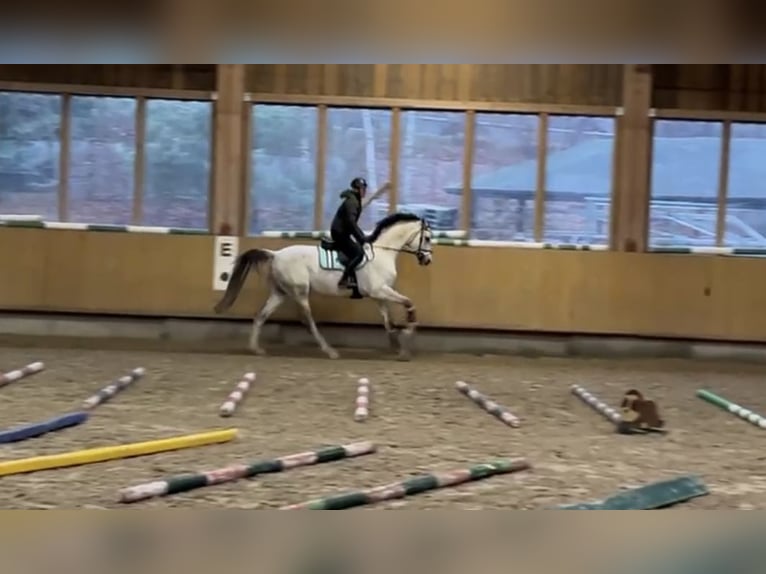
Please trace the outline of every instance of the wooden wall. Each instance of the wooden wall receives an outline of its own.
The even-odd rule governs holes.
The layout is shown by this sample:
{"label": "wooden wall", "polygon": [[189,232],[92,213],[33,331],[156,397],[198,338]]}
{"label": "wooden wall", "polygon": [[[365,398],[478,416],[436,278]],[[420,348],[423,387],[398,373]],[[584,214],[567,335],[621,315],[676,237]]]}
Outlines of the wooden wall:
{"label": "wooden wall", "polygon": [[[422,324],[434,326],[685,337],[748,341],[766,340],[766,314],[753,311],[766,307],[766,291],[761,284],[765,266],[762,259],[610,252],[578,252],[437,247],[433,266],[423,270],[403,256],[399,287],[416,301]],[[211,309],[219,294],[212,291],[213,237],[171,236],[0,228],[0,269],[5,280],[0,282],[0,309],[175,316],[212,316]],[[328,65],[248,65],[245,71],[245,90],[253,94],[320,97],[379,98],[434,102],[481,102],[563,104],[578,106],[622,106],[623,67],[618,65],[461,65],[414,64]],[[762,66],[657,66],[650,99],[657,108],[764,110]],[[215,90],[217,76],[212,66],[92,66],[0,66],[0,81],[11,82],[189,90]],[[347,300],[315,298],[316,317],[319,321],[379,323],[378,311],[368,302],[350,304]],[[233,315],[248,318],[264,298],[255,275]],[[241,241],[241,250],[253,246],[280,247],[285,241],[247,238]],[[276,318],[296,317],[293,308],[285,308]]]}
{"label": "wooden wall", "polygon": [[46,84],[63,84],[89,86],[190,90],[213,91],[216,86],[216,65],[35,65],[15,65],[1,64],[0,69],[0,81]]}
{"label": "wooden wall", "polygon": [[[753,341],[766,340],[766,314],[756,311],[766,307],[766,292],[761,281],[748,279],[764,275],[762,259],[585,251],[543,251],[523,249],[489,248],[436,247],[432,266],[419,268],[412,257],[401,256],[399,288],[416,302],[421,326],[635,335]],[[0,228],[0,269],[8,280],[0,281],[0,301],[4,310],[100,312],[157,316],[213,316],[212,309],[220,294],[211,291],[214,238],[203,236],[166,236],[117,233]],[[373,303],[315,296],[312,301],[318,322],[380,324],[380,317]],[[240,299],[227,317],[250,318],[265,299],[262,277],[253,272]],[[274,249],[289,244],[287,240],[250,238],[241,241],[240,250],[258,246]],[[293,305],[285,305],[274,319],[297,319]],[[401,321],[402,311],[397,309],[395,317]],[[18,245],[25,246],[20,257]]]}
{"label": "wooden wall", "polygon": [[[247,65],[246,91],[269,94],[396,98],[453,101],[548,103],[553,104],[620,106],[622,98],[622,73],[620,65],[598,64],[591,65],[425,64],[295,64],[291,65]],[[653,65],[653,108],[766,112],[766,64],[687,64],[683,65]],[[29,83],[213,91],[216,85],[215,66],[199,64],[169,65],[4,65],[0,66],[0,81]]]}
{"label": "wooden wall", "polygon": [[368,64],[350,65],[326,64],[322,65],[249,65],[247,70],[246,89],[252,93],[390,98],[454,101],[509,102],[616,106],[620,106],[622,87],[621,65],[571,65],[419,64]]}
{"label": "wooden wall", "polygon": [[707,64],[703,65],[653,65],[653,107],[660,108],[698,110],[720,110],[750,112],[766,112],[766,65],[754,64]]}
{"label": "wooden wall", "polygon": [[[580,105],[619,106],[622,92],[622,71],[620,65],[573,65],[445,64],[293,64],[289,65],[247,65],[246,90],[251,93],[411,99],[442,101],[514,102]],[[216,85],[215,65],[0,65],[0,81],[44,84],[201,90],[214,90]]]}

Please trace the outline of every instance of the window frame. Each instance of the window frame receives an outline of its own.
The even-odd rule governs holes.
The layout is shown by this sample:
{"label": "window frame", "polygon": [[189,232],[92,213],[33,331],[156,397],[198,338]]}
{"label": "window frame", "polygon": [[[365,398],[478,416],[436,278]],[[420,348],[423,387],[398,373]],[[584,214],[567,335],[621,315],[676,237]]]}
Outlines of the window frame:
{"label": "window frame", "polygon": [[[160,233],[167,229],[189,234],[212,234],[213,183],[215,176],[214,147],[215,137],[216,98],[213,92],[186,90],[50,84],[32,84],[17,82],[0,82],[0,92],[10,93],[51,95],[60,97],[59,166],[57,193],[58,215],[56,227],[83,230],[92,229],[113,229],[133,228]],[[169,226],[142,226],[146,155],[146,103],[151,100],[197,101],[210,104],[211,124],[211,169],[207,188],[208,222],[206,228],[177,228]],[[69,188],[72,134],[71,129],[72,112],[71,107],[72,98],[77,96],[135,99],[135,151],[133,164],[134,182],[132,193],[132,219],[129,225],[85,224],[71,220],[69,205]]]}

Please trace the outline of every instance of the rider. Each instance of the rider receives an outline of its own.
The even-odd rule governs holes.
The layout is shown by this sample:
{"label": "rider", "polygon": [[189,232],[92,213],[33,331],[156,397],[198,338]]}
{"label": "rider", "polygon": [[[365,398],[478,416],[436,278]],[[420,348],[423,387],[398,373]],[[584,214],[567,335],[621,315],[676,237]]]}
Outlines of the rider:
{"label": "rider", "polygon": [[333,219],[330,229],[332,238],[338,250],[348,258],[344,272],[338,284],[339,287],[353,288],[353,298],[361,298],[356,281],[355,269],[362,261],[364,257],[363,245],[368,240],[358,225],[358,221],[362,211],[362,202],[367,190],[367,181],[361,177],[356,177],[351,181],[349,189],[343,191],[339,196],[343,201],[339,207]]}

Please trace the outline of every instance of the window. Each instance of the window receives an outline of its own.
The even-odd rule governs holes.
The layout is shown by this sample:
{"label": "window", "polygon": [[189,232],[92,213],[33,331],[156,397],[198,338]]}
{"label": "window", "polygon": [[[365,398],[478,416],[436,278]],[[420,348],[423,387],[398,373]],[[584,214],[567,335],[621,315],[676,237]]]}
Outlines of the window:
{"label": "window", "polygon": [[296,231],[313,229],[316,186],[316,151],[318,124],[318,111],[316,107],[308,107],[281,105],[264,105],[256,104],[253,109],[252,147],[251,152],[252,171],[250,195],[251,207],[248,229],[252,235],[265,230]]}
{"label": "window", "polygon": [[615,119],[608,117],[570,116],[549,116],[548,123],[543,236],[546,242],[592,245],[607,244],[609,239],[610,209],[612,197],[615,135]]}
{"label": "window", "polygon": [[766,124],[754,124],[736,123],[731,125],[731,137],[729,153],[728,192],[727,202],[724,243],[730,247],[766,248]]}
{"label": "window", "polygon": [[454,184],[462,181],[465,135],[465,114],[460,112],[404,111],[401,115],[401,145],[397,210],[414,212],[426,218],[434,229],[460,229],[461,185]]}
{"label": "window", "polygon": [[[537,143],[539,119],[534,115],[487,113],[477,113],[475,117],[475,136],[471,182],[472,194],[472,211],[471,236],[477,239],[515,241],[534,240],[534,204],[537,176]],[[459,179],[454,182],[454,191],[458,192],[463,188]]]}
{"label": "window", "polygon": [[61,96],[10,92],[0,92],[0,213],[11,214],[38,215],[47,220],[58,220],[58,195],[60,150]]}
{"label": "window", "polygon": [[[372,193],[388,181],[390,169],[390,145],[392,112],[388,110],[351,108],[330,108],[327,112],[326,168],[324,185],[323,226],[328,228],[340,201],[339,192],[347,188],[354,177],[361,176],[366,178],[369,186],[368,193]],[[388,195],[384,193],[375,200],[363,213],[360,224],[363,229],[372,229],[376,221],[388,214]]]}
{"label": "window", "polygon": [[212,106],[211,102],[151,99],[146,102],[145,167],[142,225],[163,226],[185,228],[209,228],[209,204],[211,179]]}
{"label": "window", "polygon": [[69,210],[68,219],[75,222],[109,224],[130,224],[132,220],[134,189],[135,129],[136,100],[130,98],[73,96],[71,102],[68,198]]}
{"label": "window", "polygon": [[654,135],[652,167],[650,226],[650,246],[713,246],[716,242],[717,203],[722,139],[722,124],[718,122],[675,120],[655,120]]}

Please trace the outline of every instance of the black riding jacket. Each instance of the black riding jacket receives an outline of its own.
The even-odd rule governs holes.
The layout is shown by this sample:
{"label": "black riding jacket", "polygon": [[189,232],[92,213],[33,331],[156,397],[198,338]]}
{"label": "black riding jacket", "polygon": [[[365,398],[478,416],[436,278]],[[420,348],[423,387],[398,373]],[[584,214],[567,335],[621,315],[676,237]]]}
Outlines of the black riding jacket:
{"label": "black riding jacket", "polygon": [[362,203],[361,198],[358,192],[348,188],[339,195],[343,201],[337,210],[335,215],[331,224],[331,232],[335,235],[341,235],[352,236],[361,244],[365,242],[366,238],[363,232],[358,225],[358,221],[362,211]]}

